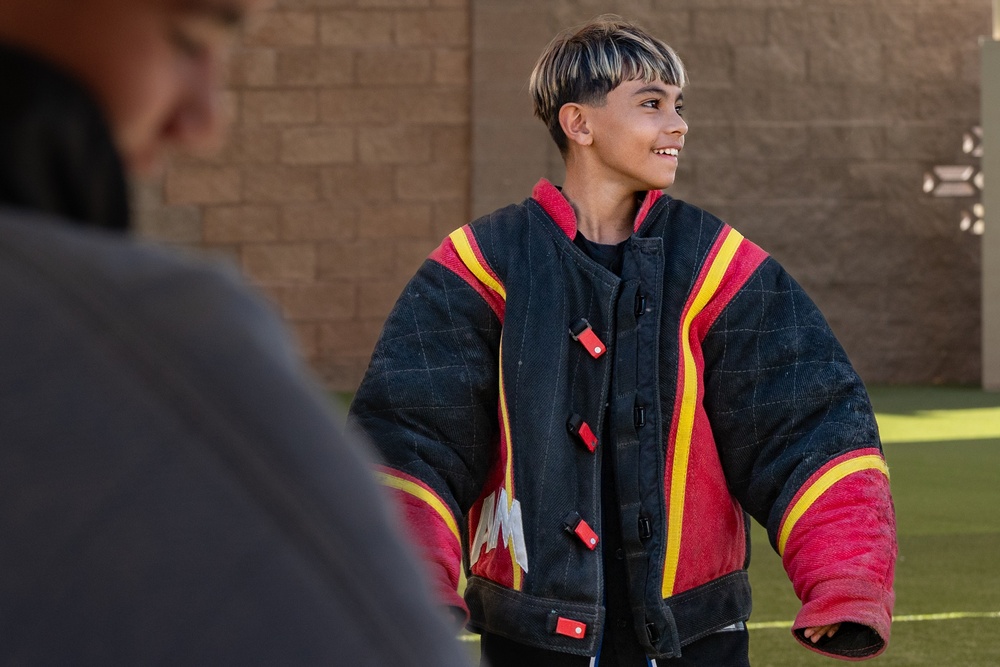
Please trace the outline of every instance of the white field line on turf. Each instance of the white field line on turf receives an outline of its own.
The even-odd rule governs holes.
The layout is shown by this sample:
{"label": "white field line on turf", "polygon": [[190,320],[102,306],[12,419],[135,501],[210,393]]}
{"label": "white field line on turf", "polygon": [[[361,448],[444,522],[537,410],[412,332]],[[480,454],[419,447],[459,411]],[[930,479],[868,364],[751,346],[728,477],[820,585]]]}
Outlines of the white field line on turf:
{"label": "white field line on turf", "polygon": [[[899,622],[907,622],[953,620],[995,618],[1000,619],[1000,612],[950,612],[948,613],[925,614],[897,616],[892,619],[894,623]],[[793,622],[789,621],[776,621],[774,622],[753,622],[747,623],[747,629],[752,630],[786,628],[792,628]]]}
{"label": "white field line on turf", "polygon": [[[893,617],[893,622],[908,622],[951,620],[972,619],[987,619],[991,618],[1000,619],[1000,612],[951,612],[947,613],[909,615]],[[793,621],[776,621],[772,622],[751,622],[746,624],[748,630],[775,629],[786,629],[792,627]],[[458,639],[469,642],[478,641],[480,637],[476,634],[461,634]]]}

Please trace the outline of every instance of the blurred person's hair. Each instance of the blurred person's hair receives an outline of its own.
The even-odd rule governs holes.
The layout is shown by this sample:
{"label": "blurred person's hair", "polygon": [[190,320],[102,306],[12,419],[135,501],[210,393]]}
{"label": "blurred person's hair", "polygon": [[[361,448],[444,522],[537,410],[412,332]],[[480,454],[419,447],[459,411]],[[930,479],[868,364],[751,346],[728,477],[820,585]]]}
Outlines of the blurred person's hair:
{"label": "blurred person's hair", "polygon": [[559,111],[567,102],[602,106],[608,93],[625,81],[641,79],[648,83],[657,80],[683,88],[688,80],[683,64],[672,48],[635,25],[613,14],[605,14],[594,19],[582,27],[565,31],[556,36],[543,51],[532,72],[529,82],[529,90],[533,99],[535,115],[545,123],[561,152],[565,155],[569,142],[559,122]]}

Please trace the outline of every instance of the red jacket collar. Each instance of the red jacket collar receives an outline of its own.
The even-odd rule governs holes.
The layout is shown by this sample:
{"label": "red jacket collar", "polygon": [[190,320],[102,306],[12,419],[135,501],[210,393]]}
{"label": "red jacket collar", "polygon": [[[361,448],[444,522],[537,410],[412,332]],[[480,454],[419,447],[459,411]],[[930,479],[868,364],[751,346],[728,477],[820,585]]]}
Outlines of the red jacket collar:
{"label": "red jacket collar", "polygon": [[[571,205],[559,189],[546,179],[542,177],[534,187],[531,197],[536,200],[570,239],[575,239],[577,232],[577,223],[575,213]],[[663,196],[663,192],[659,190],[651,190],[646,193],[635,219],[633,231],[637,231],[645,219],[654,203]]]}

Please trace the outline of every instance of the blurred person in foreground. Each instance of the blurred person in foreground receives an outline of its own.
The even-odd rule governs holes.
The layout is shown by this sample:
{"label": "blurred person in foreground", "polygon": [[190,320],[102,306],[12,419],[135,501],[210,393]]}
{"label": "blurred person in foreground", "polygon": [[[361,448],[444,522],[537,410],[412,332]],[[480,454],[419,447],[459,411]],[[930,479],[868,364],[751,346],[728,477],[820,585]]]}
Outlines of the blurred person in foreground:
{"label": "blurred person in foreground", "polygon": [[215,142],[221,128],[217,96],[223,59],[252,0],[4,0],[0,5],[0,603],[0,664],[192,664],[461,665],[463,652],[435,609],[370,477],[368,457],[332,416],[326,398],[306,376],[280,319],[229,272],[131,240],[124,172],[149,172],[170,148],[195,149]]}
{"label": "blurred person in foreground", "polygon": [[[603,17],[553,40],[540,57],[529,83],[536,110],[563,154],[567,174],[561,190],[543,178],[526,201],[503,208],[450,234],[407,286],[390,316],[351,409],[389,463],[383,472],[436,571],[441,601],[470,616],[470,627],[482,634],[482,655],[496,667],[742,666],[748,664],[749,515],[765,526],[803,605],[792,630],[802,645],[827,655],[860,659],[882,653],[889,639],[896,543],[888,475],[868,394],[820,312],[793,279],[767,254],[712,214],[662,193],[673,183],[688,127],[682,115],[686,71],[671,47],[617,17]],[[463,601],[455,591],[461,559],[469,578]]]}

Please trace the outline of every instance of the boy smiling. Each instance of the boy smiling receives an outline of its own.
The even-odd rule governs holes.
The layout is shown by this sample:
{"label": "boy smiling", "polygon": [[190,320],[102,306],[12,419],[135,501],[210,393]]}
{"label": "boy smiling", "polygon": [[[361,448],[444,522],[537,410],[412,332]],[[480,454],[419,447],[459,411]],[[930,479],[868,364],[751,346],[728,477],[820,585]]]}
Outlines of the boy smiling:
{"label": "boy smiling", "polygon": [[[617,17],[605,16],[555,39],[540,57],[529,82],[536,110],[565,157],[566,177],[561,190],[543,179],[526,202],[504,208],[450,234],[412,279],[389,317],[351,411],[383,453],[382,481],[394,491],[446,604],[470,617],[469,627],[482,634],[482,657],[492,665],[746,665],[748,641],[745,623],[750,614],[748,514],[765,526],[803,605],[792,630],[802,645],[830,655],[858,659],[879,654],[888,642],[896,546],[888,476],[868,395],[822,316],[797,284],[766,253],[709,213],[661,193],[673,183],[688,127],[682,115],[686,70],[670,47]],[[456,592],[460,559],[469,578],[463,601]]]}

